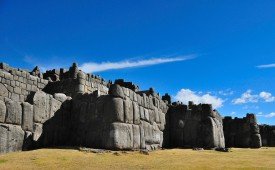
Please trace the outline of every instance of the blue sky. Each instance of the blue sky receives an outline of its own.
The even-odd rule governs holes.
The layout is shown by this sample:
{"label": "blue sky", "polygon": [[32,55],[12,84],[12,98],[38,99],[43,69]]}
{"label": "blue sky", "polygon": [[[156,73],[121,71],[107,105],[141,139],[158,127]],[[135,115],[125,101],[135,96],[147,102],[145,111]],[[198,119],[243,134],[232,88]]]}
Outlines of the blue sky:
{"label": "blue sky", "polygon": [[111,0],[84,0],[61,0],[57,1],[51,0],[43,1],[0,0],[0,60],[13,66],[32,69],[36,64],[45,69],[55,67],[68,67],[73,61],[78,62],[82,69],[98,74],[108,80],[120,78],[135,82],[143,89],[147,89],[152,86],[163,95],[166,91],[173,96],[174,100],[180,100],[184,102],[188,99],[192,99],[198,102],[209,102],[214,104],[222,114],[241,117],[250,112],[257,114],[260,123],[275,124],[275,31],[275,2],[271,0],[238,1],[176,0],[142,0],[138,1],[124,0],[119,1]]}

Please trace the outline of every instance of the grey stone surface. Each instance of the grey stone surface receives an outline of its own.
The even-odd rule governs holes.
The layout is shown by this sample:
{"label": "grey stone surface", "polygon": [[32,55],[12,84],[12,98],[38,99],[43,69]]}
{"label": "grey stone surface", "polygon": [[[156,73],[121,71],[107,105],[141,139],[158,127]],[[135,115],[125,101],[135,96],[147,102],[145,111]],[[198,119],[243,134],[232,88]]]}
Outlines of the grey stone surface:
{"label": "grey stone surface", "polygon": [[40,137],[43,132],[43,125],[39,123],[34,123],[33,130],[34,131],[33,134],[33,141],[38,141]]}
{"label": "grey stone surface", "polygon": [[267,125],[263,124],[265,125],[260,125],[260,132],[262,144],[262,146],[266,146],[273,147],[275,146],[275,126]]}
{"label": "grey stone surface", "polygon": [[67,100],[67,96],[65,94],[61,93],[55,93],[54,96],[55,99],[63,103],[63,102]]}
{"label": "grey stone surface", "polygon": [[6,106],[4,101],[0,100],[0,123],[4,123],[5,122],[6,112]]}
{"label": "grey stone surface", "polygon": [[26,131],[31,131],[32,133],[33,129],[33,105],[30,104],[26,102],[23,102],[22,105],[23,116],[22,117],[22,129]]}
{"label": "grey stone surface", "polygon": [[[199,105],[190,104],[189,106],[176,103],[172,103],[174,104],[170,107],[167,114],[166,123],[164,126],[165,130],[164,129],[165,135],[169,136],[168,143],[166,140],[167,145],[171,147],[186,147],[190,148],[195,147],[207,148],[224,147],[224,138],[222,121],[221,116],[217,113],[212,113],[211,107],[208,105],[203,105],[199,104]],[[162,120],[164,115],[162,115],[161,118]],[[158,126],[162,129],[164,127]]]}
{"label": "grey stone surface", "polygon": [[22,121],[22,108],[19,102],[14,101],[10,100],[7,100],[6,103],[7,112],[6,117],[6,123],[14,124],[19,125],[21,125]]}
{"label": "grey stone surface", "polygon": [[124,98],[125,97],[124,92],[121,86],[117,84],[113,84],[110,86],[109,93],[111,95],[112,95],[116,97]]}
{"label": "grey stone surface", "polygon": [[39,92],[36,92],[33,98],[33,102],[34,104],[33,108],[34,112],[34,122],[40,123],[44,123],[50,117],[49,112],[49,107],[48,109],[49,103],[49,95],[41,91],[37,91]]}
{"label": "grey stone surface", "polygon": [[124,122],[124,110],[123,99],[119,98],[110,98],[110,99],[107,104],[107,105],[104,109],[105,114],[103,115],[106,116],[106,119],[110,119],[114,122]]}
{"label": "grey stone surface", "polygon": [[140,115],[139,106],[137,102],[133,102],[133,123],[138,125],[139,123],[140,125]]}
{"label": "grey stone surface", "polygon": [[8,91],[5,85],[1,83],[0,84],[0,96],[4,97],[8,97]]}
{"label": "grey stone surface", "polygon": [[246,117],[242,118],[237,118],[233,119],[230,117],[225,117],[223,120],[223,127],[225,139],[225,143],[226,147],[241,147],[248,148],[246,147],[258,148],[262,146],[262,143],[261,138],[259,132],[259,126],[258,126],[256,118],[254,114],[247,114]]}
{"label": "grey stone surface", "polygon": [[133,130],[133,126],[129,124],[121,123],[112,123],[111,128],[109,139],[110,140],[111,140],[109,147],[111,149],[117,149],[122,150],[129,149],[133,149]]}
{"label": "grey stone surface", "polygon": [[14,125],[6,124],[0,124],[0,153],[4,153],[17,151],[21,151],[23,146],[24,136],[24,131],[20,128],[22,127]]}
{"label": "grey stone surface", "polygon": [[142,122],[139,126],[140,132],[140,147],[141,149],[145,149],[146,145],[145,140],[145,135],[144,128],[142,124]]}
{"label": "grey stone surface", "polygon": [[54,99],[56,98],[49,97],[49,106],[47,107],[50,107],[50,115],[49,116],[50,118],[54,116],[54,115],[61,107],[62,103],[58,100]]}
{"label": "grey stone surface", "polygon": [[133,106],[132,101],[128,98],[127,97],[125,101],[124,99],[124,111],[125,123],[131,123],[132,125],[133,121]]}
{"label": "grey stone surface", "polygon": [[137,125],[132,125],[133,127],[133,149],[140,149],[140,144],[141,140],[140,136],[141,138],[140,133],[140,127]]}

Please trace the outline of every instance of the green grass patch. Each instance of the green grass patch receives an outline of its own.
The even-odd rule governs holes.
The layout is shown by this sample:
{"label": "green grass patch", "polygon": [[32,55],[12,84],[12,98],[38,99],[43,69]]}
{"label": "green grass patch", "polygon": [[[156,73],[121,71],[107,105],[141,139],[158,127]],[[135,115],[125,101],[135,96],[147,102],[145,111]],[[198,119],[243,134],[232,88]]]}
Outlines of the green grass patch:
{"label": "green grass patch", "polygon": [[0,164],[6,163],[7,161],[8,160],[2,159],[0,159]]}

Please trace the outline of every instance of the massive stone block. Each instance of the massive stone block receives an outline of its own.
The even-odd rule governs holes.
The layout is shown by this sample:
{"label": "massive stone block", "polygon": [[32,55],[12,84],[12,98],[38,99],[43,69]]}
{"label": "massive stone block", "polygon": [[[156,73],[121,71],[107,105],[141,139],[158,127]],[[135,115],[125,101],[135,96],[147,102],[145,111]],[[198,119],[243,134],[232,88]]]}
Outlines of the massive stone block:
{"label": "massive stone block", "polygon": [[8,97],[8,91],[5,85],[1,83],[0,84],[0,96],[4,97]]}
{"label": "massive stone block", "polygon": [[143,124],[142,123],[139,125],[140,133],[140,147],[141,149],[145,149],[146,148],[145,135]]}
{"label": "massive stone block", "polygon": [[115,97],[117,97],[124,98],[125,96],[124,92],[121,86],[117,84],[113,84],[110,86],[109,93],[109,94]]}
{"label": "massive stone block", "polygon": [[33,108],[34,112],[34,122],[40,123],[44,123],[45,121],[49,119],[50,115],[49,114],[49,99],[50,101],[49,95],[41,91],[37,91],[39,92],[36,92],[33,98],[33,104],[34,104]]}
{"label": "massive stone block", "polygon": [[33,141],[38,141],[40,137],[43,132],[43,125],[39,123],[35,123],[33,129],[34,133],[33,131]]}
{"label": "massive stone block", "polygon": [[[104,115],[106,118],[106,120],[110,120],[112,122],[124,122],[124,110],[123,99],[119,98],[114,98],[112,97],[107,101],[106,106],[104,109]],[[128,116],[127,118],[129,118]]]}
{"label": "massive stone block", "polygon": [[125,123],[131,123],[132,125],[133,121],[133,106],[132,101],[128,98],[127,97],[125,101],[124,99],[124,113]]}
{"label": "massive stone block", "polygon": [[205,122],[203,125],[203,130],[202,128],[203,135],[202,133],[203,139],[203,146],[205,146],[207,148],[213,148],[217,147],[220,148],[224,148],[225,146],[224,136],[223,131],[223,127],[221,122],[216,118],[210,117],[209,115],[205,121]]}
{"label": "massive stone block", "polygon": [[0,153],[4,153],[17,151],[21,151],[22,149],[24,138],[24,131],[20,128],[22,127],[14,125],[6,124],[0,124]]}
{"label": "massive stone block", "polygon": [[136,124],[140,124],[140,115],[139,106],[137,102],[133,102],[133,120],[134,118],[133,123]]}
{"label": "massive stone block", "polygon": [[166,121],[165,118],[165,114],[161,112],[159,114],[160,119],[159,117],[160,121],[160,126],[159,127],[162,132],[165,128]]}
{"label": "massive stone block", "polygon": [[0,100],[0,122],[3,123],[5,122],[6,112],[6,106],[4,101]]}
{"label": "massive stone block", "polygon": [[64,102],[67,100],[67,96],[65,94],[61,93],[55,93],[54,96],[55,99],[63,103]]}
{"label": "massive stone block", "polygon": [[251,141],[250,146],[253,148],[258,148],[262,147],[261,136],[260,134],[252,134],[251,137]]}
{"label": "massive stone block", "polygon": [[108,148],[117,150],[129,150],[133,149],[134,140],[133,131],[133,125],[122,123],[112,123],[111,125],[111,129],[109,137],[109,142]]}
{"label": "massive stone block", "polygon": [[22,108],[19,102],[16,102],[11,100],[7,100],[6,102],[7,112],[6,123],[17,124],[17,125],[21,125],[22,119]]}
{"label": "massive stone block", "polygon": [[30,104],[26,102],[23,102],[22,105],[23,114],[22,125],[22,129],[26,131],[31,131],[32,133],[33,129],[33,105]]}
{"label": "massive stone block", "polygon": [[133,149],[140,149],[141,143],[140,144],[141,140],[141,136],[140,127],[137,125],[132,125],[133,127]]}
{"label": "massive stone block", "polygon": [[50,113],[49,118],[53,117],[56,112],[61,108],[62,103],[58,100],[57,100],[54,98],[50,96],[49,99],[49,106],[46,107],[47,109],[49,107],[50,111],[49,109]]}

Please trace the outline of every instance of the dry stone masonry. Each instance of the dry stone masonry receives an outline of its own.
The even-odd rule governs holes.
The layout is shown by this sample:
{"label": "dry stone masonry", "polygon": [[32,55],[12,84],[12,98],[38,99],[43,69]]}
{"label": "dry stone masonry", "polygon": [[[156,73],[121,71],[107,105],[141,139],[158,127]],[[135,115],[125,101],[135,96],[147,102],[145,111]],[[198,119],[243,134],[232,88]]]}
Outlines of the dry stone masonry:
{"label": "dry stone masonry", "polygon": [[[247,147],[261,147],[261,140],[257,123],[254,115],[248,115],[248,118],[243,120],[225,118],[223,122],[221,115],[208,104],[194,105],[191,101],[188,106],[178,103],[171,103],[171,97],[167,94],[161,96],[152,89],[141,91],[136,84],[119,79],[112,83],[92,74],[87,74],[78,69],[77,64],[73,64],[69,69],[51,70],[42,73],[37,66],[31,71],[13,68],[4,63],[0,63],[0,153],[4,153],[45,147],[68,146],[80,146],[116,150],[153,150],[164,147],[189,147],[222,148],[226,146]],[[261,126],[262,140],[265,146],[274,145],[274,127]],[[244,134],[246,139],[239,139]]]}
{"label": "dry stone masonry", "polygon": [[263,146],[270,146],[275,147],[275,126],[265,125],[260,125],[260,131],[262,143]]}
{"label": "dry stone masonry", "polygon": [[166,132],[169,137],[167,142],[169,147],[187,147],[191,148],[195,147],[212,148],[225,148],[225,143],[223,131],[222,118],[218,112],[212,109],[212,106],[208,104],[203,104],[195,105],[190,101],[188,106],[178,103],[173,103],[169,108],[167,115],[167,123],[168,131]]}
{"label": "dry stone masonry", "polygon": [[259,126],[257,123],[256,116],[253,114],[247,114],[246,117],[242,118],[237,118],[233,119],[230,117],[225,117],[223,120],[224,131],[226,147],[247,147],[258,148],[262,146],[262,144]]}

